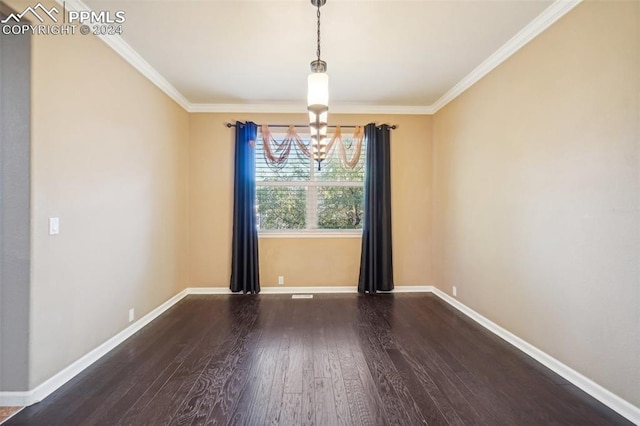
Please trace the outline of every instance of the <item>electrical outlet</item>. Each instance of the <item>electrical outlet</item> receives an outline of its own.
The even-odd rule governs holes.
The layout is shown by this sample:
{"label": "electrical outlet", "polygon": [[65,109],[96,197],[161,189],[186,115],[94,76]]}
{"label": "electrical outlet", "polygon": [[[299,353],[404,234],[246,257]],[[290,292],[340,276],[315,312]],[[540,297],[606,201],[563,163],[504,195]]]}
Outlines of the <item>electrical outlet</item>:
{"label": "electrical outlet", "polygon": [[134,308],[131,308],[129,311],[129,322],[132,322],[135,318],[135,312]]}
{"label": "electrical outlet", "polygon": [[453,286],[452,291],[453,296],[456,297],[457,295],[457,290],[456,286]]}
{"label": "electrical outlet", "polygon": [[278,284],[280,285],[284,285],[284,276],[279,276],[278,279]]}

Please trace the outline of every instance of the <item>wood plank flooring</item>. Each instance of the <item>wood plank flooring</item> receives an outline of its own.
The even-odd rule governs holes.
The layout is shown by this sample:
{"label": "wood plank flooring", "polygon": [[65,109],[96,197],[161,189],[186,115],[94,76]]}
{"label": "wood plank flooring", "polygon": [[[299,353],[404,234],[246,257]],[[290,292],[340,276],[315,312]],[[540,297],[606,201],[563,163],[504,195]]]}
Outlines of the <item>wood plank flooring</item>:
{"label": "wood plank flooring", "polygon": [[430,294],[403,294],[370,296],[346,295],[315,295],[313,299],[296,299],[283,295],[189,296],[43,401],[27,408],[9,420],[7,425],[313,425],[628,425],[626,420]]}
{"label": "wood plank flooring", "polygon": [[1,423],[13,415],[21,409],[23,407],[0,407],[0,423]]}

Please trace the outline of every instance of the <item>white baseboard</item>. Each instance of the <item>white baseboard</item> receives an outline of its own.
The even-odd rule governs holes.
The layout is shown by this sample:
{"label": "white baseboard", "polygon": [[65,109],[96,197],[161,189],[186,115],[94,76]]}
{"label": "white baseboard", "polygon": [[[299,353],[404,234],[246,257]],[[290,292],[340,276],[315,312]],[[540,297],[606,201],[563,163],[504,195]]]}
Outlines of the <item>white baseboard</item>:
{"label": "white baseboard", "polygon": [[228,287],[191,287],[184,290],[189,294],[203,295],[222,294],[230,294],[228,295],[235,294],[230,291]]}
{"label": "white baseboard", "polygon": [[[304,287],[282,286],[262,286],[260,293],[261,295],[278,294],[295,294],[324,293],[357,293],[357,288],[350,286],[318,287]],[[217,287],[197,287],[193,288],[188,288],[187,291],[191,294],[231,294],[242,295],[242,293],[232,293],[229,288]]]}
{"label": "white baseboard", "polygon": [[310,287],[290,287],[280,286],[274,287],[262,287],[260,294],[294,294],[329,293],[357,293],[357,287],[349,286],[342,286],[330,287],[326,286]]}
{"label": "white baseboard", "polygon": [[[419,292],[431,292],[479,324],[525,353],[618,413],[636,424],[640,424],[640,409],[527,342],[491,321],[457,300],[433,286],[396,286],[394,292],[400,293]],[[29,406],[45,398],[125,340],[141,329],[187,295],[192,294],[234,294],[226,287],[192,287],[182,291],[113,337],[79,359],[34,389],[26,392],[0,392],[0,406]],[[263,287],[260,294],[354,293],[358,290],[355,286],[333,287],[279,287]]]}
{"label": "white baseboard", "polygon": [[0,392],[0,406],[28,406],[41,401],[121,343],[141,329],[187,295],[187,291],[183,290],[111,338],[80,358],[32,390],[24,392]]}
{"label": "white baseboard", "polygon": [[546,353],[493,322],[447,294],[434,287],[433,293],[446,302],[485,328],[553,371],[624,417],[636,424],[640,424],[640,409],[583,375]]}
{"label": "white baseboard", "polygon": [[422,285],[420,286],[396,286],[393,291],[393,293],[414,293],[431,292],[435,291],[433,286]]}
{"label": "white baseboard", "polygon": [[[313,293],[317,294],[326,293],[336,294],[339,293],[357,293],[357,286],[319,286],[311,287],[277,286],[262,286],[259,294],[306,294]],[[233,293],[226,287],[192,287],[187,289],[188,294],[242,294],[240,293]],[[396,293],[419,292],[433,292],[433,286],[396,286],[393,291]]]}

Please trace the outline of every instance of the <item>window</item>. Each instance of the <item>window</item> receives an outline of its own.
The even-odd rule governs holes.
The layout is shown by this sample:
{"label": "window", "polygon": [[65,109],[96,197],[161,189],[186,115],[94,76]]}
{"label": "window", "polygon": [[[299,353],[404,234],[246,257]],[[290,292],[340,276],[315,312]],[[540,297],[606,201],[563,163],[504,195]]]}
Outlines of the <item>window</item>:
{"label": "window", "polygon": [[[355,138],[353,134],[343,134],[339,143],[337,140],[318,171],[318,164],[302,151],[309,146],[309,134],[300,134],[300,141],[303,147],[295,143],[285,144],[286,133],[272,133],[270,146],[273,154],[284,161],[277,163],[267,159],[262,133],[260,133],[256,145],[256,168],[257,220],[260,231],[299,231],[358,230],[362,229],[363,213],[363,193],[364,167],[366,154],[364,141]],[[344,159],[354,159],[359,141],[361,141],[361,152],[359,158],[352,168],[344,164]]]}

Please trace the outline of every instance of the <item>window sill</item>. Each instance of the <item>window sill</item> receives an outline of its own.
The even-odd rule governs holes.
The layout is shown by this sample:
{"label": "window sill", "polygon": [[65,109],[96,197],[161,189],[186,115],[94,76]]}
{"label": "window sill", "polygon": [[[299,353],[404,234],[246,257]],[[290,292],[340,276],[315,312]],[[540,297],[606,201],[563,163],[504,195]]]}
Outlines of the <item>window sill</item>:
{"label": "window sill", "polygon": [[319,230],[305,230],[303,231],[259,231],[258,236],[260,238],[327,238],[362,238],[362,230],[337,230],[333,231]]}

